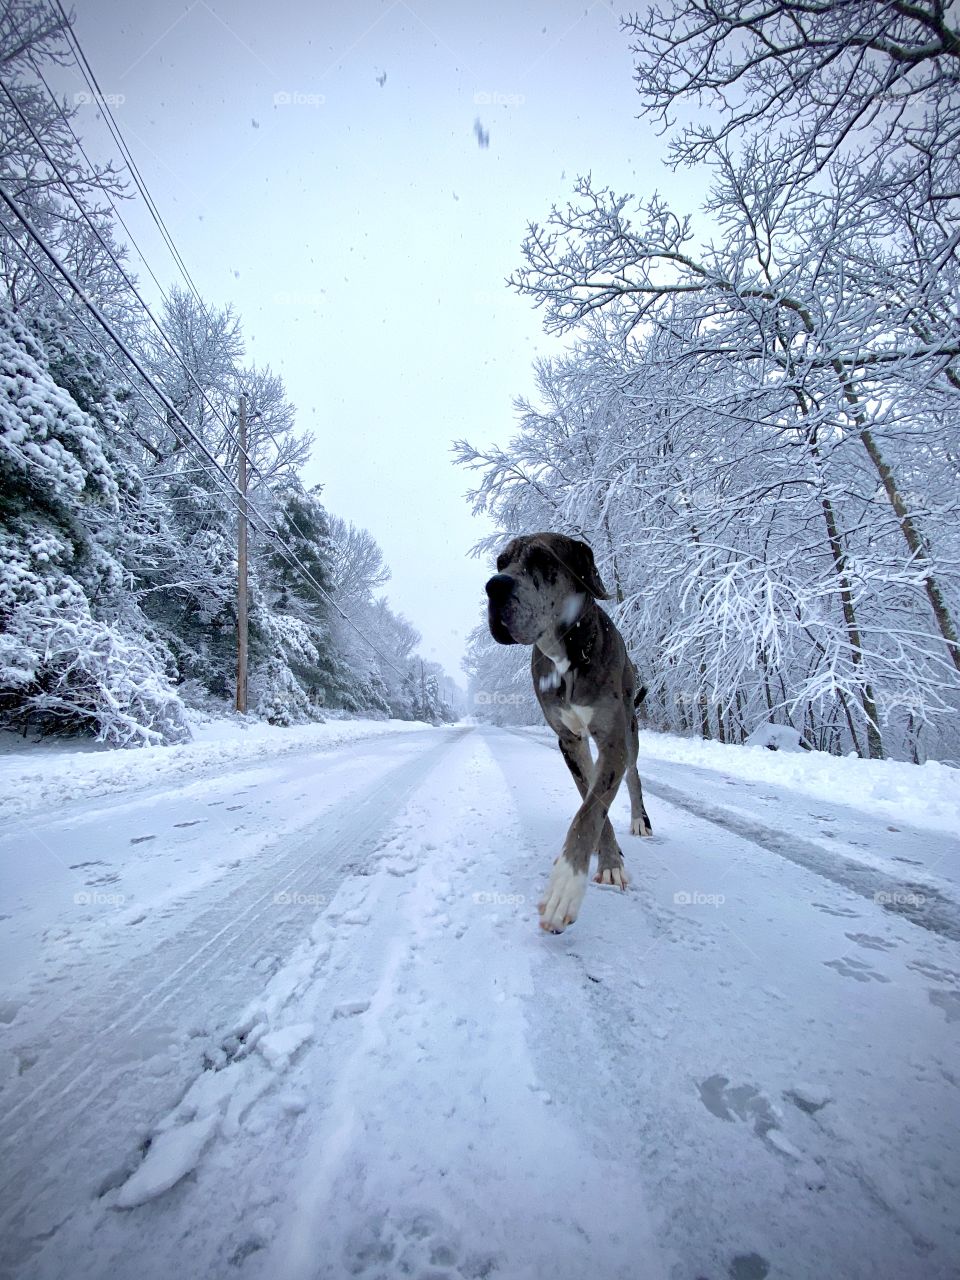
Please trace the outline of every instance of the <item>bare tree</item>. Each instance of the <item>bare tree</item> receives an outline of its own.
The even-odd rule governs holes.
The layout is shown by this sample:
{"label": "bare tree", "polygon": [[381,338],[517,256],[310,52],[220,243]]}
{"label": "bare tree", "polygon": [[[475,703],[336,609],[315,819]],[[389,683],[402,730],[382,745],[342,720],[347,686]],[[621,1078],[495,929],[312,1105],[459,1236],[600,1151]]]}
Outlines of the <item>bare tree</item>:
{"label": "bare tree", "polygon": [[630,17],[626,23],[637,59],[636,80],[644,111],[660,119],[665,130],[673,130],[675,113],[688,104],[707,108],[713,119],[688,124],[673,138],[674,157],[680,163],[701,162],[730,140],[749,134],[771,136],[797,176],[818,171],[837,157],[880,153],[904,182],[928,175],[920,197],[935,203],[959,197],[954,163],[960,141],[960,29],[949,21],[944,0],[674,0]]}

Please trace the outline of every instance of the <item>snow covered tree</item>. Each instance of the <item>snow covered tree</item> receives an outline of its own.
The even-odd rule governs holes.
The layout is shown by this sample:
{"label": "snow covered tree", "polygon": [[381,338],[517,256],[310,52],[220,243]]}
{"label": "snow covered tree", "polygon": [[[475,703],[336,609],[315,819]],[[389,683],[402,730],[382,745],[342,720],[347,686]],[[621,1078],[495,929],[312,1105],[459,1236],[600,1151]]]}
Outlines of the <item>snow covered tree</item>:
{"label": "snow covered tree", "polygon": [[[483,475],[473,499],[507,533],[548,525],[591,541],[631,649],[651,690],[646,712],[656,724],[741,740],[761,718],[787,721],[818,747],[869,754],[956,755],[960,692],[957,423],[960,419],[958,72],[960,43],[941,6],[837,0],[822,3],[676,0],[631,19],[641,102],[671,130],[674,162],[707,165],[713,239],[696,236],[693,221],[652,192],[635,201],[581,179],[572,202],[529,230],[514,285],[542,308],[547,329],[576,339],[569,357],[537,368],[539,404],[519,404],[519,432],[506,449],[479,450],[461,442],[460,459]],[[674,130],[673,115],[682,106],[688,123]]]}
{"label": "snow covered tree", "polygon": [[[44,81],[44,67],[73,59],[62,15],[35,0],[13,0],[0,17],[0,182],[83,288],[78,297],[41,253],[12,211],[0,215],[0,376],[3,380],[0,531],[4,561],[0,591],[0,708],[9,719],[97,733],[115,742],[175,740],[186,733],[172,679],[190,702],[231,698],[236,669],[237,503],[230,485],[239,465],[238,400],[245,394],[251,539],[251,691],[262,714],[282,724],[319,715],[321,707],[371,715],[414,714],[399,690],[419,636],[373,594],[389,575],[369,533],[341,523],[334,539],[317,492],[306,494],[299,477],[313,441],[299,426],[282,380],[267,366],[246,365],[240,319],[230,307],[210,307],[191,290],[164,287],[156,324],[139,297],[115,223],[124,185],[114,167],[93,165],[84,154],[76,105],[55,99]],[[84,303],[95,302],[135,357],[123,354]],[[430,684],[428,715],[447,715],[439,675]],[[318,590],[291,561],[303,561]]]}
{"label": "snow covered tree", "polygon": [[116,550],[121,487],[130,480],[111,463],[94,420],[54,378],[42,345],[5,304],[0,303],[0,560],[0,704],[9,717],[33,721],[41,727],[91,731],[114,744],[184,740],[188,735],[179,700],[171,688],[164,646],[150,640],[144,618],[124,594],[124,570]]}

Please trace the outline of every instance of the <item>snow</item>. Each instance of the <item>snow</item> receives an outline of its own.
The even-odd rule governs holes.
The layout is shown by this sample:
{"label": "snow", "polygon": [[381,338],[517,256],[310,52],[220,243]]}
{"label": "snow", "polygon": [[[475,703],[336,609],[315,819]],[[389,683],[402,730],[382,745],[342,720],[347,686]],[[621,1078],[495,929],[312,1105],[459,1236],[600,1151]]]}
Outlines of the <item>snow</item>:
{"label": "snow", "polygon": [[263,1036],[257,1043],[257,1049],[274,1069],[285,1068],[294,1054],[313,1037],[314,1029],[311,1023],[288,1026]]}
{"label": "snow", "polygon": [[748,735],[744,745],[749,747],[758,746],[774,751],[798,752],[806,749],[802,744],[801,735],[792,726],[774,723],[768,723],[761,725]]}
{"label": "snow", "polygon": [[[960,1165],[955,1068],[960,1007],[960,886],[954,878],[960,835],[888,822],[846,784],[848,761],[836,761],[833,801],[789,785],[782,770],[811,758],[740,747],[724,765],[642,758],[654,837],[631,839],[626,794],[610,813],[632,881],[627,893],[589,883],[577,923],[556,937],[539,930],[537,908],[578,799],[559,753],[537,733],[463,727],[357,740],[325,753],[274,734],[276,755],[222,762],[218,776],[171,780],[36,814],[0,839],[0,865],[11,918],[0,922],[0,960],[9,934],[20,943],[0,1017],[4,1085],[3,1268],[34,1279],[192,1275],[303,1280],[399,1276],[683,1280],[696,1276],[949,1278],[955,1274],[960,1238],[953,1201]],[[938,914],[910,917],[875,902],[871,885],[923,878],[939,885]],[[809,843],[840,865],[866,834],[875,848],[856,889],[803,861]],[[74,884],[105,877],[123,905],[73,904]],[[781,837],[780,853],[727,825],[740,812]],[[737,774],[736,760],[776,769],[760,786]],[[103,865],[72,871],[96,847]],[[922,796],[930,772],[913,769]],[[669,784],[685,804],[660,796]]]}
{"label": "snow", "polygon": [[830,801],[837,800],[875,816],[880,816],[954,834],[960,829],[960,770],[932,760],[920,766],[893,760],[864,760],[852,755],[840,758],[821,752],[769,751],[764,745],[742,746],[641,730],[640,754],[650,760],[706,767],[740,779],[782,785],[799,794]]}
{"label": "snow", "polygon": [[119,1191],[115,1203],[119,1208],[131,1208],[155,1198],[171,1188],[195,1167],[204,1149],[211,1139],[219,1123],[218,1115],[208,1115],[199,1119],[159,1135],[151,1146],[142,1165]]}
{"label": "snow", "polygon": [[22,746],[21,740],[6,734],[7,753],[0,755],[0,817],[11,817],[76,799],[107,795],[141,786],[217,772],[228,766],[307,749],[331,750],[347,742],[394,733],[406,733],[431,728],[426,723],[396,720],[337,720],[319,724],[287,727],[237,719],[204,719],[194,726],[192,743],[127,751],[54,748],[50,751]]}

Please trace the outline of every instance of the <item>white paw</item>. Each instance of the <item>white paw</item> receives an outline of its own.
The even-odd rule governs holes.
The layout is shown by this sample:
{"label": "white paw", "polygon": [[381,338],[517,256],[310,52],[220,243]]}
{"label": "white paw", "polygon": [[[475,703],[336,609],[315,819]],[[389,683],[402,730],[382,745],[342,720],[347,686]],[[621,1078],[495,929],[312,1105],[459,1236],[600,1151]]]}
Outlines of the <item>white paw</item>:
{"label": "white paw", "polygon": [[541,917],[540,928],[553,933],[560,933],[568,925],[575,921],[586,892],[587,877],[585,872],[577,872],[562,855],[555,862],[545,894],[538,908]]}
{"label": "white paw", "polygon": [[652,836],[652,828],[645,822],[643,818],[634,818],[631,822],[631,834],[635,836],[649,837]]}
{"label": "white paw", "polygon": [[622,865],[620,867],[599,869],[594,878],[596,884],[617,886],[624,891],[630,883],[625,869]]}

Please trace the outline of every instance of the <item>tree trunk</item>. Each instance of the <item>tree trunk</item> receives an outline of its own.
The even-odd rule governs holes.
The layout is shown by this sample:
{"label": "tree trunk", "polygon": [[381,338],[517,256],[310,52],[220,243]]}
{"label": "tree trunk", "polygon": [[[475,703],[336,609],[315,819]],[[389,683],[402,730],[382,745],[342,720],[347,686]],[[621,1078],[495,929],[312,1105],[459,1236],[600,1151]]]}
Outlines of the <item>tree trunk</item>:
{"label": "tree trunk", "polygon": [[[905,540],[913,558],[928,570],[929,560],[926,546],[909,513],[897,486],[890,467],[884,459],[870,430],[864,427],[859,434],[866,451],[877,471],[889,500],[896,514]],[[939,629],[955,666],[960,672],[960,643],[956,627],[938,582],[928,571],[924,574],[923,585]]]}

